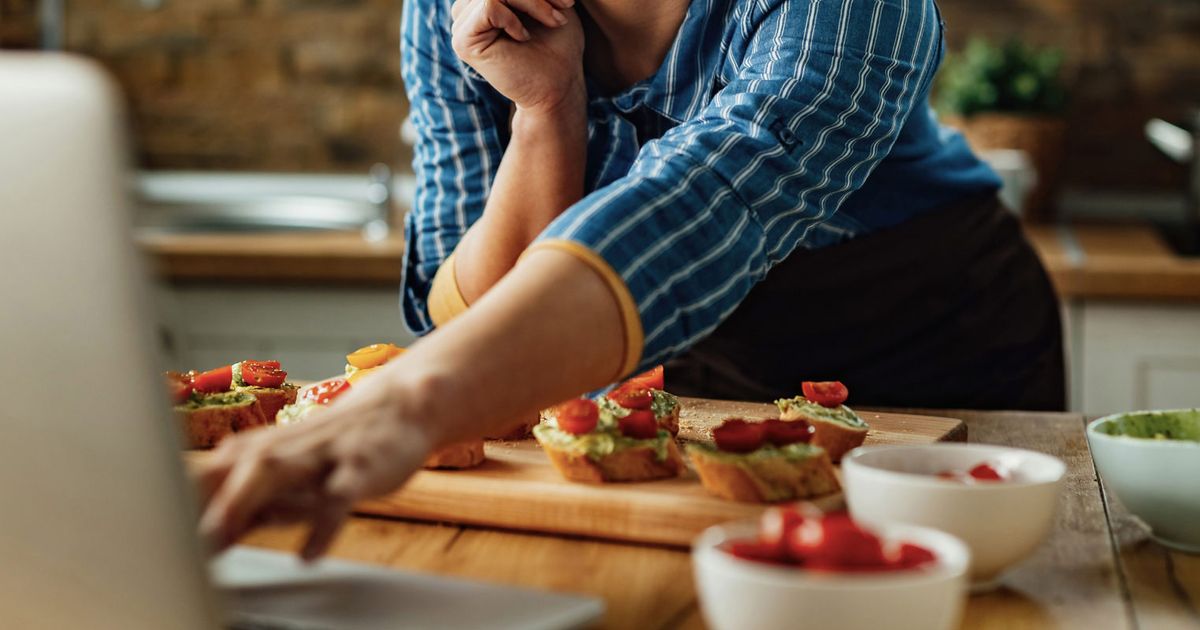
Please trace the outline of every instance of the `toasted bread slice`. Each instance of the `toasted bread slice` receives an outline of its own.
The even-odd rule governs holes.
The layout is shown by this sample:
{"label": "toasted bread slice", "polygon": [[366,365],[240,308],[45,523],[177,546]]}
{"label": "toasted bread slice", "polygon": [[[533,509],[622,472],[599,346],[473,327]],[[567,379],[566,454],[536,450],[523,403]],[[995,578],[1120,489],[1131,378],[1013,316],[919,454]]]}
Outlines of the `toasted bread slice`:
{"label": "toasted bread slice", "polygon": [[248,400],[234,404],[214,405],[191,408],[176,405],[175,410],[185,438],[186,447],[190,449],[205,449],[213,447],[230,434],[253,429],[271,424],[264,416],[260,402],[252,396],[247,396]]}
{"label": "toasted bread slice", "polygon": [[598,458],[593,458],[581,452],[559,448],[543,442],[542,446],[552,463],[564,478],[571,481],[590,483],[647,481],[678,476],[683,469],[682,459],[674,440],[668,439],[666,450],[667,456],[660,461],[653,446],[642,446],[622,448]]}
{"label": "toasted bread slice", "polygon": [[476,439],[451,444],[435,451],[426,458],[423,467],[429,469],[464,469],[473,467],[482,463],[485,458],[483,439]]}
{"label": "toasted bread slice", "polygon": [[239,390],[251,394],[257,398],[261,406],[263,414],[270,424],[274,424],[278,413],[284,406],[295,403],[299,387],[285,382],[280,388],[270,388],[250,386],[239,388]]}
{"label": "toasted bread slice", "polygon": [[689,458],[705,489],[716,496],[734,501],[764,503],[813,498],[839,491],[840,485],[828,454],[821,450],[804,459],[790,459],[782,455],[773,457],[728,457],[698,445],[690,445],[688,449]]}
{"label": "toasted bread slice", "polygon": [[826,450],[832,462],[838,463],[848,451],[862,445],[870,429],[856,414],[847,407],[840,407],[840,411],[857,422],[862,422],[862,427],[822,417],[813,413],[805,413],[804,405],[813,405],[800,399],[789,399],[802,401],[802,405],[789,405],[787,400],[775,402],[781,409],[780,418],[784,420],[806,420],[814,427],[814,433],[811,443]]}

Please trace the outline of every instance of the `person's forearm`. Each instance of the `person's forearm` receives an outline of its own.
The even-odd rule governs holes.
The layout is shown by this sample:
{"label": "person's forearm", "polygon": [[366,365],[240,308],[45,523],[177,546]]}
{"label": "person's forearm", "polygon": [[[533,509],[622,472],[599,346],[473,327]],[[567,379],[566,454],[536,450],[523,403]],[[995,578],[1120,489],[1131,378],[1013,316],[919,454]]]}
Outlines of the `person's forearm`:
{"label": "person's forearm", "polygon": [[473,303],[511,269],[523,251],[550,222],[583,195],[587,135],[586,96],[581,87],[552,109],[537,111],[517,110],[512,121],[512,133],[482,216],[464,237],[457,249],[455,273],[459,290],[468,303]]}
{"label": "person's forearm", "polygon": [[535,417],[538,410],[608,383],[616,377],[631,350],[626,348],[626,335],[619,302],[611,288],[594,269],[568,253],[549,249],[533,250],[519,265],[468,311],[422,340],[389,366],[393,394],[409,418],[417,418],[430,431],[433,443],[485,434],[489,430],[506,427],[515,419]]}

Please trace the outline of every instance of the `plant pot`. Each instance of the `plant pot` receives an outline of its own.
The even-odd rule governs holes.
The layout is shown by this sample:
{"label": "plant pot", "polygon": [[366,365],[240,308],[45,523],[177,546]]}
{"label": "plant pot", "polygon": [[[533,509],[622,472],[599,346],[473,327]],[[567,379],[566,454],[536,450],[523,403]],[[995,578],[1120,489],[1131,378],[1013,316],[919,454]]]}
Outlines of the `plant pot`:
{"label": "plant pot", "polygon": [[1054,205],[1059,183],[1059,170],[1064,153],[1065,121],[1058,116],[997,113],[980,113],[968,117],[948,116],[943,118],[943,122],[962,131],[971,147],[977,152],[993,149],[1018,149],[1029,155],[1037,174],[1037,183],[1025,201],[1025,220],[1032,222],[1043,222],[1053,219],[1055,211]]}

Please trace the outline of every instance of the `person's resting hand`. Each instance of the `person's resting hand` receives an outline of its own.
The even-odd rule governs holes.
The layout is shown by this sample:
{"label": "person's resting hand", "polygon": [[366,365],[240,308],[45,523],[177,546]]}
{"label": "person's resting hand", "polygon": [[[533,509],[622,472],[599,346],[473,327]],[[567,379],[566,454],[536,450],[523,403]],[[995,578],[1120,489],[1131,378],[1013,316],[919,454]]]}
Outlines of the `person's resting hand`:
{"label": "person's resting hand", "polygon": [[[515,104],[519,111],[552,111],[566,104],[581,106],[586,93],[582,62],[584,39],[581,23],[573,7],[574,0],[457,0],[452,7],[453,25],[453,47],[458,56],[488,81],[490,85]],[[523,21],[518,13],[529,18]]]}
{"label": "person's resting hand", "polygon": [[431,428],[412,421],[421,415],[391,394],[383,379],[369,379],[301,422],[230,436],[193,471],[198,480],[204,505],[201,534],[215,551],[222,551],[255,526],[308,521],[313,526],[301,555],[309,560],[323,554],[355,501],[380,495],[400,485],[420,466],[436,440]]}

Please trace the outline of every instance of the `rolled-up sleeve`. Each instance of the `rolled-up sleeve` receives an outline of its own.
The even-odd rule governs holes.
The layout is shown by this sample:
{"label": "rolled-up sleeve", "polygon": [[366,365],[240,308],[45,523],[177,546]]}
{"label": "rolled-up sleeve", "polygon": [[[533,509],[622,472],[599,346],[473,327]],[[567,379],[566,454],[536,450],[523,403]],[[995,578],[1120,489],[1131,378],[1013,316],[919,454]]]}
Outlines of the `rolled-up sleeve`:
{"label": "rolled-up sleeve", "polygon": [[683,351],[717,328],[770,269],[799,246],[814,246],[814,228],[829,220],[890,150],[909,114],[924,103],[941,50],[941,26],[931,0],[823,0],[810,2],[760,1],[735,78],[719,90],[700,114],[644,146],[629,174],[573,205],[544,231],[539,241],[573,241],[597,254],[622,278],[636,307],[636,315],[643,342],[630,366],[649,367]]}
{"label": "rolled-up sleeve", "polygon": [[483,92],[481,82],[468,76],[468,72],[452,49],[449,31],[450,18],[446,0],[425,0],[404,2],[402,24],[402,73],[410,106],[410,119],[417,134],[413,164],[417,187],[414,203],[405,220],[406,245],[401,298],[405,324],[416,334],[425,334],[433,327],[428,300],[435,273],[457,245],[468,228],[480,217],[503,152],[503,144],[496,118],[497,97]]}

